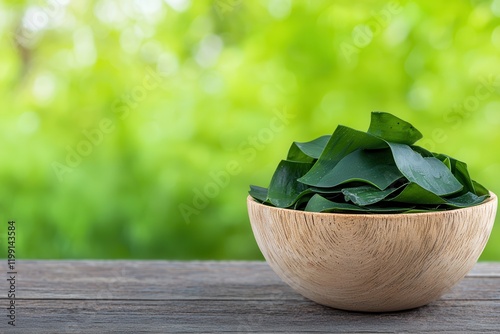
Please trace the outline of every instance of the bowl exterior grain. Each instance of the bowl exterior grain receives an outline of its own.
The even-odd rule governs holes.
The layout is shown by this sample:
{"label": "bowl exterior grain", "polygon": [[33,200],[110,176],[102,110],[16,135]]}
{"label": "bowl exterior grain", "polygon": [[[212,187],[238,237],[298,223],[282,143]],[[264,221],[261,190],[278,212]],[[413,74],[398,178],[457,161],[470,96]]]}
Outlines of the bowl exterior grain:
{"label": "bowl exterior grain", "polygon": [[485,202],[477,206],[447,211],[409,214],[382,214],[378,215],[352,214],[315,213],[277,208],[261,204],[248,197],[247,202],[251,226],[260,250],[274,271],[297,292],[318,303],[340,309],[356,311],[377,312],[395,311],[419,307],[437,299],[458,282],[471,270],[485,247],[493,226],[497,205],[497,197],[491,192],[491,197]]}

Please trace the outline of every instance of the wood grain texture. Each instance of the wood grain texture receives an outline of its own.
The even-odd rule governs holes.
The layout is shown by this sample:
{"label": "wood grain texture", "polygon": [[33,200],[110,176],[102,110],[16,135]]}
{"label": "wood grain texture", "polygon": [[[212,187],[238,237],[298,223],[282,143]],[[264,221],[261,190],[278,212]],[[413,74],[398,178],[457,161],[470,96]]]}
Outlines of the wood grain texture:
{"label": "wood grain texture", "polygon": [[[398,332],[423,333],[440,332],[451,333],[500,332],[500,263],[480,263],[456,286],[439,300],[424,307],[409,311],[378,314],[347,312],[323,306],[306,299],[284,284],[265,262],[178,262],[156,261],[20,261],[18,277],[17,325],[14,331],[4,320],[0,320],[0,333],[225,333],[245,332],[318,333],[336,332],[353,333],[366,332],[375,333]],[[5,294],[1,294],[0,305],[7,302]]]}
{"label": "wood grain texture", "polygon": [[310,299],[324,305],[346,310],[373,312],[398,311],[422,306],[437,299],[463,278],[473,267],[484,248],[491,232],[496,214],[497,198],[493,193],[491,198],[481,205],[455,210],[413,214],[339,214],[315,213],[277,208],[256,203],[249,195],[247,200],[250,220],[257,243],[267,261],[276,273],[297,292]]}

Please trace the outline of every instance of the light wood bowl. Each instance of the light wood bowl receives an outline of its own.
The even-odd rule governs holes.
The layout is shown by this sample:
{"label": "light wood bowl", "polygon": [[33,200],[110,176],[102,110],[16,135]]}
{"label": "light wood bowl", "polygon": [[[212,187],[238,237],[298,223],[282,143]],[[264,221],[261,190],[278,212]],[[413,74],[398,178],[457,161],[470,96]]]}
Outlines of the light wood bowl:
{"label": "light wood bowl", "polygon": [[425,305],[437,299],[455,285],[471,270],[485,247],[493,226],[497,207],[497,197],[491,192],[491,197],[485,202],[477,206],[447,211],[407,214],[351,214],[315,213],[271,207],[256,202],[249,195],[247,202],[251,225],[258,245],[268,263],[281,279],[302,295],[320,304],[344,310],[371,312],[388,312],[414,308]]}

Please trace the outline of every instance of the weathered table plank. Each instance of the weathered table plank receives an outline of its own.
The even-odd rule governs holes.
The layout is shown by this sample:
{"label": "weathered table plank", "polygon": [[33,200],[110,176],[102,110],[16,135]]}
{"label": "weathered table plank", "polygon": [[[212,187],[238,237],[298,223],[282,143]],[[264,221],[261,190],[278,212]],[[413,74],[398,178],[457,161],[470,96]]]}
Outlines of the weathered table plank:
{"label": "weathered table plank", "polygon": [[[380,314],[370,314],[346,312],[324,307],[307,300],[294,292],[276,276],[265,262],[182,262],[160,261],[23,261],[18,263],[16,333],[53,333],[154,332],[214,333],[227,332],[374,332],[500,332],[500,263],[479,263],[464,280],[441,299],[425,307],[410,311]],[[7,323],[6,316],[1,316],[0,332],[14,331]],[[0,297],[0,308],[5,310],[7,305],[6,293]]]}

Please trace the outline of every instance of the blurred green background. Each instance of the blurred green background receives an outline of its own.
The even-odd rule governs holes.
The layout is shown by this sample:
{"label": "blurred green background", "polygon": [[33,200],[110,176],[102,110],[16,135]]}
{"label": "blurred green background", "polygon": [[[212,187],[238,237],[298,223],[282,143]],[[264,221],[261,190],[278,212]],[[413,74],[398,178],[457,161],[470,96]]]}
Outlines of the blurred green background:
{"label": "blurred green background", "polygon": [[[434,151],[446,153],[468,163],[473,178],[500,194],[500,77],[500,0],[490,1],[419,2],[349,1],[227,0],[205,1],[183,0],[0,1],[0,133],[1,139],[0,190],[1,220],[16,219],[18,258],[58,258],[262,259],[248,223],[245,201],[249,184],[267,186],[276,165],[285,156],[291,141],[306,141],[332,132],[339,123],[365,131],[372,110],[388,111],[414,124],[424,135],[421,145]],[[500,223],[499,219],[481,260],[500,260]],[[6,227],[0,233],[5,240]]]}

